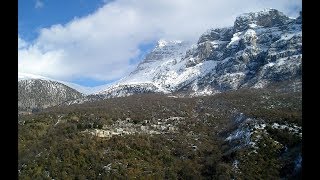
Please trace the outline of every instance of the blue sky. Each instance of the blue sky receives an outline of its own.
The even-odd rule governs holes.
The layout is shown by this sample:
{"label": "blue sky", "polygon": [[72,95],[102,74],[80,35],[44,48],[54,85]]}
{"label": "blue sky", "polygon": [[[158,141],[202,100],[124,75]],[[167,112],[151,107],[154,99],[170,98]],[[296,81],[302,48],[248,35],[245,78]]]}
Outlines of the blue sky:
{"label": "blue sky", "polygon": [[[67,23],[75,18],[80,18],[87,15],[92,13],[105,4],[113,1],[93,0],[18,0],[18,32],[21,38],[22,38],[26,41],[33,42],[37,37],[40,29],[56,24],[65,24]],[[72,82],[80,85],[92,87],[100,85],[107,84],[113,82],[113,80],[110,81],[98,80],[92,78],[84,77],[79,77],[81,78],[76,78],[71,81]]]}
{"label": "blue sky", "polygon": [[[38,29],[50,26],[54,24],[64,24],[70,21],[76,17],[82,17],[87,15],[93,12],[104,4],[104,1],[100,0],[18,0],[18,32],[22,38],[29,41],[33,40],[38,36]],[[38,4],[38,6],[35,5]]]}
{"label": "blue sky", "polygon": [[72,82],[85,86],[97,86],[113,82],[129,74],[143,58],[147,53],[151,51],[159,39],[170,40],[185,40],[196,42],[200,35],[210,28],[232,26],[236,17],[242,13],[258,11],[268,8],[276,8],[291,17],[297,17],[301,6],[301,0],[270,0],[266,1],[256,0],[174,0],[141,0],[137,1],[131,0],[18,0],[18,68],[19,72],[35,74],[59,80]]}
{"label": "blue sky", "polygon": [[[18,0],[18,31],[19,35],[23,40],[28,42],[32,42],[39,36],[39,29],[49,27],[55,24],[65,24],[75,19],[83,17],[93,13],[99,8],[108,3],[112,2],[114,0],[47,0]],[[112,80],[101,80],[93,78],[87,77],[79,77],[71,79],[71,82],[76,83],[80,85],[92,87],[100,85],[107,84],[119,79],[120,78],[116,78]],[[146,54],[152,50],[156,43],[155,41],[150,42],[139,45],[141,52],[137,57],[130,58],[130,63],[136,65]]]}

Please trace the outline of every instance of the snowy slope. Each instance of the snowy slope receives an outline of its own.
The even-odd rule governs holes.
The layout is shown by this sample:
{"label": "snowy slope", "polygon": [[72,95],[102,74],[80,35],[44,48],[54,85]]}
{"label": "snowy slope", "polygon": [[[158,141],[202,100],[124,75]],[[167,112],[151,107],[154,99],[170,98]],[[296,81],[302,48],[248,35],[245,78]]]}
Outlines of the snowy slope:
{"label": "snowy slope", "polygon": [[164,78],[160,75],[176,72],[183,66],[183,62],[181,62],[181,58],[185,55],[186,50],[190,48],[191,44],[187,42],[177,41],[178,40],[172,41],[159,40],[156,47],[151,53],[147,55],[143,62],[139,64],[136,70],[132,72],[129,76],[121,80],[120,80],[119,84],[125,84],[148,83],[152,83],[157,87],[161,88],[163,82],[162,82]]}
{"label": "snowy slope", "polygon": [[[158,41],[158,43],[154,50],[146,56],[144,60],[139,64],[135,71],[134,71],[127,76],[105,90],[97,94],[101,94],[120,96],[124,96],[134,94],[136,93],[155,92],[169,93],[170,91],[169,85],[176,85],[180,82],[185,80],[181,77],[188,75],[185,73],[180,77],[179,74],[184,72],[183,66],[185,65],[185,61],[181,61],[184,56],[187,49],[191,48],[192,44],[189,42],[185,42],[177,40],[167,41],[162,39]],[[125,92],[121,92],[121,89],[125,89]],[[167,78],[171,75],[171,79]]]}
{"label": "snowy slope", "polygon": [[47,79],[43,79],[43,77],[37,77],[32,75],[33,79],[29,79],[25,77],[19,76],[21,77],[18,83],[18,106],[19,110],[27,111],[31,111],[41,109],[60,104],[64,102],[84,97],[83,94],[59,82],[53,81]]}
{"label": "snowy slope", "polygon": [[165,93],[182,92],[192,95],[203,95],[212,94],[228,90],[234,90],[245,87],[254,88],[262,88],[272,83],[286,81],[301,81],[302,42],[301,23],[301,16],[296,19],[291,19],[275,9],[265,9],[264,11],[243,14],[237,17],[233,26],[224,28],[211,29],[204,33],[195,44],[182,41],[174,41],[160,40],[154,50],[147,55],[146,57],[131,74],[97,94],[109,97],[116,97],[148,92]]}

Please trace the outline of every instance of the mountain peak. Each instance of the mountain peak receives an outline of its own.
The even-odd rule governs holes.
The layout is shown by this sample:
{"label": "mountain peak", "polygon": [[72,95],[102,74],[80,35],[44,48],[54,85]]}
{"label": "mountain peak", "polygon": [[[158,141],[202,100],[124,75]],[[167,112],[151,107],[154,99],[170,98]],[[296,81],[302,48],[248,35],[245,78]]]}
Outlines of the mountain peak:
{"label": "mountain peak", "polygon": [[168,42],[162,39],[160,39],[157,44],[157,47],[161,47],[159,48],[166,46],[167,43]]}
{"label": "mountain peak", "polygon": [[226,27],[210,29],[200,36],[196,45],[185,41],[160,39],[157,45],[141,62],[136,69],[125,78],[118,82],[116,86],[110,86],[107,90],[102,92],[107,97],[118,97],[124,94],[128,95],[147,92],[178,93],[184,93],[192,95],[206,95],[229,90],[235,90],[241,88],[261,88],[269,85],[275,82],[287,80],[294,81],[298,81],[301,76],[301,49],[302,45],[301,40],[301,22],[291,19],[278,10],[272,9],[264,9],[263,11],[247,13],[238,16],[233,27]]}
{"label": "mountain peak", "polygon": [[281,12],[275,9],[264,9],[264,10],[256,12],[245,13],[237,17],[235,22],[234,25],[234,31],[237,32],[243,31],[247,29],[254,24],[255,25],[265,27],[269,27],[283,25],[287,23],[289,19],[289,17],[288,17]]}
{"label": "mountain peak", "polygon": [[162,48],[166,46],[174,45],[182,43],[182,41],[180,40],[170,40],[160,39],[159,41],[158,39],[157,46],[155,47],[160,48]]}

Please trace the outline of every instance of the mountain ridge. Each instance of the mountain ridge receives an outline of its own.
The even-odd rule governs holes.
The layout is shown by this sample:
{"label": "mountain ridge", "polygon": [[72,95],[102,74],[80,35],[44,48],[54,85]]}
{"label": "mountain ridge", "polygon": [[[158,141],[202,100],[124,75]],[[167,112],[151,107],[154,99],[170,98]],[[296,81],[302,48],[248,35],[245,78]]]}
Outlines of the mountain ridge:
{"label": "mountain ridge", "polygon": [[[288,80],[292,80],[293,83],[297,82],[301,82],[302,40],[301,21],[301,15],[294,19],[288,17],[281,12],[275,9],[266,9],[258,12],[244,13],[236,18],[233,26],[220,28],[210,29],[201,35],[197,43],[193,44],[182,41],[171,41],[160,40],[154,50],[148,54],[135,70],[126,77],[100,92],[95,94],[108,98],[113,97],[118,97],[140,93],[144,93],[148,89],[153,89],[153,93],[162,93],[166,94],[178,92],[189,92],[190,96],[209,95],[229,90],[235,90],[241,88],[262,88],[271,83]],[[136,91],[140,88],[141,92]],[[132,90],[128,89],[128,85]]]}
{"label": "mountain ridge", "polygon": [[[288,87],[295,89],[301,89],[302,63],[302,34],[301,25],[302,21],[301,14],[296,18],[289,18],[280,11],[273,9],[266,9],[262,11],[246,13],[239,15],[235,20],[233,26],[227,27],[209,29],[201,35],[196,43],[180,40],[172,40],[160,39],[154,49],[138,64],[136,69],[127,76],[111,84],[92,88],[85,87],[72,83],[61,81],[57,81],[81,92],[86,95],[77,100],[73,100],[67,103],[78,103],[108,98],[119,97],[145,93],[176,94],[183,96],[196,96],[211,95],[226,91],[244,88],[262,88],[280,82],[290,82]],[[52,79],[34,75],[31,78],[46,79],[52,80]]]}
{"label": "mountain ridge", "polygon": [[54,81],[61,83],[70,87],[78,91],[83,94],[88,95],[93,94],[102,90],[111,85],[109,84],[101,85],[92,87],[84,86],[78,84],[65,81],[58,80],[54,79],[39,75],[27,73],[18,72],[18,81],[22,80],[35,79],[47,80]]}
{"label": "mountain ridge", "polygon": [[58,82],[46,79],[22,79],[18,81],[18,111],[35,111],[46,108],[52,106],[58,105],[64,102],[69,101],[75,99],[81,98],[85,95],[73,89],[68,86]]}

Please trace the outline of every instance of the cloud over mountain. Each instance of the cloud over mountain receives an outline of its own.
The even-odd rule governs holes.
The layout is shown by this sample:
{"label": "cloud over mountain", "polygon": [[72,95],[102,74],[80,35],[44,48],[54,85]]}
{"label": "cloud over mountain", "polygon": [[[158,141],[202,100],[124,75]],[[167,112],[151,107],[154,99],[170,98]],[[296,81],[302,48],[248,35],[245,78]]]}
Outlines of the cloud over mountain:
{"label": "cloud over mountain", "polygon": [[18,34],[18,61],[19,71],[22,72],[38,74],[62,80],[71,80],[75,78],[90,78],[98,80],[115,80],[120,78],[132,71],[136,66],[133,60],[139,56],[141,52],[140,45],[147,44],[153,42],[161,38],[168,39],[179,39],[195,41],[197,37],[207,29],[216,27],[231,26],[235,17],[241,13],[261,10],[265,8],[275,8],[285,13],[290,16],[296,17],[301,7],[301,0],[272,0],[268,1],[254,0],[245,0],[241,1],[235,0],[226,1],[218,0],[203,0],[199,1],[185,0],[178,0],[174,1],[168,0],[157,1],[143,0],[138,1],[126,0],[117,0],[108,3],[91,14],[84,17],[75,18],[66,24],[56,24],[46,28],[41,29],[37,38],[32,42],[26,42]]}

